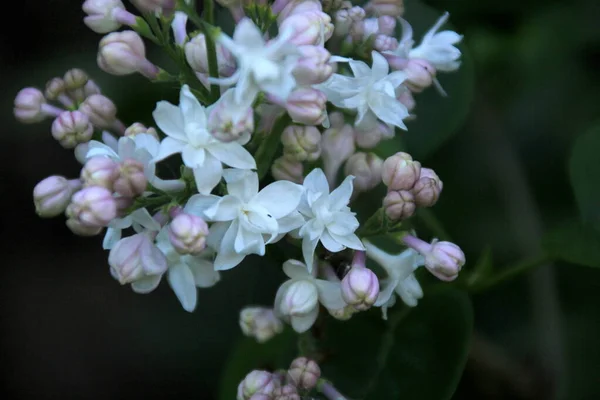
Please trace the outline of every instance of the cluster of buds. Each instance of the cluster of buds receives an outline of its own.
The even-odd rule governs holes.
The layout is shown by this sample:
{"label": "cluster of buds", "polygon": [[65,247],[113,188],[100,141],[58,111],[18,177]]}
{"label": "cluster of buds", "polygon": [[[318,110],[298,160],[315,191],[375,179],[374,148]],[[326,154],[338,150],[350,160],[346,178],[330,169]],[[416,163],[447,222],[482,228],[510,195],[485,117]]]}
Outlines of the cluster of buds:
{"label": "cluster of buds", "polygon": [[388,187],[388,192],[383,201],[383,206],[388,217],[394,221],[398,221],[406,219],[414,215],[417,207],[432,207],[438,200],[443,188],[443,183],[432,169],[422,168],[420,163],[416,161],[407,153],[399,152],[385,160],[383,164],[381,177],[383,182]]}
{"label": "cluster of buds", "polygon": [[242,331],[246,336],[253,337],[260,343],[263,343],[267,341],[277,334],[281,333],[283,330],[283,322],[277,318],[272,308],[258,307],[246,307],[240,311],[239,323]]}

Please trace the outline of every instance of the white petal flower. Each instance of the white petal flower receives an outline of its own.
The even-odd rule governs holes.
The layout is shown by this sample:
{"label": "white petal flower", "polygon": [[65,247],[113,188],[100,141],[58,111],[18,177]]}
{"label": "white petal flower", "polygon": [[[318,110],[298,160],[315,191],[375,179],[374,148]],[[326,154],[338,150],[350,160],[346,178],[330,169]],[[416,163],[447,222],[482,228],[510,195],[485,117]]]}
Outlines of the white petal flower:
{"label": "white petal flower", "polygon": [[218,271],[232,268],[241,262],[246,255],[253,254],[264,255],[266,244],[273,243],[281,234],[297,228],[304,222],[298,213],[297,208],[303,193],[303,187],[288,181],[277,181],[258,191],[258,176],[254,171],[229,169],[224,171],[224,177],[227,183],[228,194],[224,197],[196,195],[191,197],[185,208],[186,212],[201,216],[207,221],[218,222],[211,226],[207,243],[218,251],[214,266]]}
{"label": "white petal flower", "polygon": [[423,292],[419,283],[414,275],[414,271],[419,267],[424,265],[424,258],[413,249],[408,249],[397,255],[392,255],[385,252],[366,240],[364,242],[367,256],[377,262],[387,272],[388,277],[382,280],[380,286],[380,292],[375,305],[381,307],[385,319],[387,316],[387,308],[391,306],[395,303],[395,294],[401,297],[402,301],[410,307],[415,307],[419,299],[423,297]]}
{"label": "white petal flower", "polygon": [[209,259],[211,258],[211,251],[204,251],[200,256],[182,255],[177,252],[171,244],[168,237],[167,228],[163,228],[157,237],[156,244],[166,257],[168,266],[167,279],[170,285],[184,309],[189,312],[193,312],[197,304],[197,288],[207,288],[216,284],[220,279],[219,271],[215,271],[213,264]]}
{"label": "white petal flower", "polygon": [[449,72],[457,70],[460,65],[459,59],[461,55],[460,50],[454,46],[462,40],[462,36],[455,32],[449,30],[437,32],[440,27],[449,19],[449,13],[445,12],[434,25],[424,36],[419,46],[409,51],[409,58],[420,58],[429,61],[437,70],[442,71]]}
{"label": "white petal flower", "polygon": [[209,82],[225,85],[230,85],[237,83],[235,90],[235,101],[239,104],[251,104],[260,90],[273,95],[285,101],[296,85],[292,72],[300,56],[297,47],[287,41],[291,38],[292,31],[284,30],[275,38],[268,43],[264,41],[262,33],[250,19],[244,18],[237,25],[232,39],[222,32],[217,39],[221,44],[231,52],[238,62],[238,70],[229,78],[218,79],[210,78]]}
{"label": "white petal flower", "polygon": [[296,260],[288,260],[283,265],[283,270],[290,279],[282,284],[276,294],[274,310],[276,315],[291,324],[294,330],[300,333],[310,329],[318,316],[319,306],[319,302],[328,309],[335,310],[343,308],[346,304],[343,299],[341,293],[341,286],[340,282],[332,282],[315,278],[308,270],[305,264]]}
{"label": "white petal flower", "polygon": [[136,233],[155,232],[160,231],[161,226],[149,213],[146,208],[139,208],[129,215],[122,218],[116,218],[112,220],[108,226],[103,242],[103,248],[106,250],[111,249],[121,238],[122,230],[128,228],[132,227]]}
{"label": "white petal flower", "polygon": [[361,241],[353,232],[359,227],[359,222],[347,206],[352,194],[352,184],[353,176],[348,176],[338,188],[329,194],[329,186],[325,175],[321,169],[314,169],[304,180],[305,191],[298,209],[306,217],[306,222],[300,229],[298,233],[303,239],[302,246],[304,260],[310,272],[312,268],[315,249],[319,241],[329,250],[333,252],[341,251],[347,247],[358,250],[364,250]]}
{"label": "white petal flower", "polygon": [[378,119],[384,122],[406,130],[403,120],[409,115],[407,108],[396,98],[395,91],[407,77],[402,71],[395,71],[390,74],[388,62],[380,53],[373,51],[372,56],[373,60],[372,69],[362,61],[349,60],[349,65],[355,77],[351,77],[335,74],[327,81],[322,84],[314,86],[326,94],[329,101],[338,107],[343,108],[357,110],[356,126],[362,129],[369,129],[375,126]]}
{"label": "white petal flower", "polygon": [[168,137],[161,142],[155,161],[164,159],[175,153],[181,153],[184,165],[193,170],[198,191],[203,194],[209,194],[221,179],[223,171],[222,163],[234,168],[247,169],[252,169],[256,168],[255,160],[242,144],[248,142],[248,137],[244,136],[237,141],[224,143],[214,138],[209,132],[207,126],[208,113],[191,92],[188,86],[184,85],[181,90],[179,108],[165,101],[159,102],[153,114],[154,119],[159,127]]}

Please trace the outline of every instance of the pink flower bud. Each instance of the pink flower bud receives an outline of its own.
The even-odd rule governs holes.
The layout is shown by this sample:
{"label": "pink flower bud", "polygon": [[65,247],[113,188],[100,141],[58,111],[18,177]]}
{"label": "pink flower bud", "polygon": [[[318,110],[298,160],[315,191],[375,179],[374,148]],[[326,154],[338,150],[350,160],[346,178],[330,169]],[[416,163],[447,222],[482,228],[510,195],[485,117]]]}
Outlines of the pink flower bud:
{"label": "pink flower bud", "polygon": [[302,316],[307,314],[318,306],[318,294],[316,286],[311,281],[305,280],[296,280],[287,289],[280,305],[280,313],[285,316]]}
{"label": "pink flower bud", "polygon": [[396,22],[396,18],[388,15],[381,15],[378,19],[378,33],[389,36],[394,36],[395,34]]}
{"label": "pink flower bud", "polygon": [[133,159],[126,159],[121,163],[118,176],[114,183],[114,191],[124,197],[136,197],[142,194],[146,190],[147,184],[147,179],[144,173],[144,165],[138,161]]}
{"label": "pink flower bud", "polygon": [[421,167],[420,163],[417,161],[413,161],[412,157],[407,153],[399,152],[384,161],[382,171],[382,179],[384,184],[391,190],[408,190],[412,188],[420,175]]}
{"label": "pink flower bud", "polygon": [[55,217],[65,211],[70,201],[73,192],[81,187],[79,180],[68,180],[61,176],[51,176],[41,181],[34,187],[33,194],[35,208],[38,215],[43,218]]}
{"label": "pink flower bud", "polygon": [[283,332],[283,323],[275,315],[273,309],[261,307],[245,307],[240,313],[240,317],[239,321],[240,327],[244,335],[255,338],[259,343],[263,343],[267,341],[277,334]]}
{"label": "pink flower bud", "polygon": [[339,169],[343,162],[349,158],[355,152],[354,137],[354,130],[350,124],[345,124],[340,128],[332,128],[328,129],[323,133],[321,145],[324,170],[330,185],[334,186],[336,176]]}
{"label": "pink flower bud", "polygon": [[295,159],[284,156],[275,159],[271,168],[271,172],[275,180],[285,180],[294,182],[300,184],[302,184],[304,177],[304,171],[303,164]]}
{"label": "pink flower bud", "polygon": [[74,91],[82,88],[86,85],[89,80],[88,74],[84,71],[78,68],[74,68],[67,71],[64,76],[64,80],[67,91]]}
{"label": "pink flower bud", "polygon": [[410,90],[416,93],[421,92],[432,84],[436,74],[436,69],[428,61],[421,59],[410,59],[407,65],[403,70],[407,76],[405,83]]}
{"label": "pink flower bud", "polygon": [[366,17],[366,12],[362,7],[358,6],[353,6],[348,10],[348,14],[351,20],[356,22],[359,21],[363,21]]}
{"label": "pink flower bud", "polygon": [[366,5],[366,9],[370,12],[376,15],[385,15],[393,17],[399,17],[403,15],[404,11],[404,0],[372,0]]}
{"label": "pink flower bud", "polygon": [[158,68],[145,58],[145,47],[140,35],[133,31],[124,31],[122,32],[113,32],[104,37],[100,42],[97,60],[99,67],[106,72],[115,75],[126,75],[138,72],[150,79],[154,79],[159,72]]}
{"label": "pink flower bud", "polygon": [[295,13],[291,15],[282,22],[279,28],[280,33],[288,30],[293,32],[289,42],[297,46],[308,45],[321,45],[331,37],[334,27],[331,21],[331,17],[327,14],[320,11],[307,11],[300,13]]}
{"label": "pink flower bud", "polygon": [[284,20],[288,18],[294,14],[298,14],[310,11],[315,11],[319,12],[322,11],[322,6],[320,0],[276,0],[273,5],[272,8],[273,13],[277,14],[278,24],[281,24]]}
{"label": "pink flower bud", "polygon": [[284,149],[284,155],[290,159],[298,161],[316,161],[319,157],[321,153],[321,134],[317,128],[313,126],[308,126],[290,125],[284,129],[281,139]]}
{"label": "pink flower bud", "polygon": [[44,94],[48,100],[57,100],[66,90],[66,83],[62,78],[56,77],[46,83],[46,86]]}
{"label": "pink flower bud", "polygon": [[92,80],[88,80],[84,87],[84,98],[97,94],[101,94],[101,91],[98,85]]}
{"label": "pink flower bud", "polygon": [[327,99],[325,95],[318,90],[310,88],[300,88],[293,91],[288,98],[286,104],[286,110],[294,122],[310,125],[319,125],[326,119],[326,105]]}
{"label": "pink flower bud", "polygon": [[66,210],[67,217],[75,220],[82,225],[95,228],[107,226],[117,215],[117,208],[116,203],[110,191],[104,187],[96,186],[90,186],[77,192],[72,196],[71,201]]}
{"label": "pink flower bud", "polygon": [[386,123],[379,122],[373,126],[367,129],[363,128],[355,129],[355,140],[357,145],[362,148],[369,149],[375,148],[381,140],[386,139],[393,138],[394,132]]}
{"label": "pink flower bud", "polygon": [[411,191],[405,190],[401,190],[397,191],[389,191],[383,201],[383,206],[388,217],[389,218],[394,221],[401,221],[413,216],[416,210],[416,206],[414,196]]}
{"label": "pink flower bud", "polygon": [[254,112],[252,107],[235,104],[232,91],[228,91],[212,109],[209,114],[208,123],[209,133],[217,139],[224,142],[229,142],[238,140],[245,134],[249,134],[254,131]]}
{"label": "pink flower bud", "polygon": [[125,11],[125,7],[121,0],[85,0],[82,6],[83,11],[88,15],[84,19],[84,23],[92,30],[97,33],[106,33],[117,30],[122,25],[115,17],[116,12],[120,11]]}
{"label": "pink flower bud", "polygon": [[376,155],[372,153],[357,152],[350,157],[347,161],[344,169],[345,175],[352,175],[356,177],[353,182],[353,186],[356,193],[370,190],[377,186],[381,181],[382,169],[383,161]]}
{"label": "pink flower bud", "polygon": [[338,37],[345,37],[349,32],[351,26],[353,22],[349,14],[349,10],[345,9],[341,9],[336,11],[334,15],[334,22],[335,20],[334,29],[334,34]]}
{"label": "pink flower bud", "polygon": [[293,73],[296,80],[299,85],[309,85],[321,83],[327,80],[333,73],[333,67],[329,62],[331,55],[324,47],[308,45],[297,47],[301,54],[301,57],[294,68]]}
{"label": "pink flower bud", "polygon": [[[185,44],[185,55],[187,61],[194,71],[203,74],[208,74],[209,70],[206,43],[204,34],[198,34]],[[229,51],[219,43],[216,44],[218,71],[220,76],[231,76],[236,68],[236,64],[235,60]]]}
{"label": "pink flower bud", "polygon": [[201,253],[206,246],[206,237],[208,234],[208,227],[205,221],[201,218],[197,216],[185,213],[180,213],[171,222],[168,229],[169,240],[177,252],[181,254],[188,254],[197,255]]}
{"label": "pink flower bud", "polygon": [[387,51],[391,51],[395,50],[398,46],[398,41],[394,38],[386,35],[378,34],[375,38],[375,40],[373,44],[373,48],[378,51],[381,52]]}
{"label": "pink flower bud", "polygon": [[99,156],[90,159],[86,162],[84,167],[81,171],[81,179],[85,187],[92,186],[100,186],[106,188],[112,192],[115,181],[119,175],[119,166],[115,161],[107,157]]}
{"label": "pink flower bud", "polygon": [[317,363],[304,357],[300,357],[293,360],[288,370],[288,374],[287,375],[290,382],[300,389],[309,390],[314,388],[321,375],[321,370]]}
{"label": "pink flower bud", "polygon": [[70,218],[65,221],[67,226],[76,236],[82,236],[86,237],[98,235],[102,231],[102,227],[89,226],[76,219]]}
{"label": "pink flower bud", "polygon": [[363,266],[357,265],[353,265],[343,279],[341,285],[342,297],[347,304],[352,305],[356,310],[363,311],[369,309],[375,302],[379,294],[379,282],[377,276],[369,269]]}
{"label": "pink flower bud", "polygon": [[[266,371],[255,370],[250,372],[238,386],[237,396],[237,400],[254,400],[256,395],[264,395],[265,400],[272,398],[273,391],[276,389],[278,383],[274,378],[273,374]],[[260,397],[256,397],[262,399]]]}
{"label": "pink flower bud", "polygon": [[34,123],[42,121],[47,115],[43,110],[43,106],[46,102],[44,95],[40,90],[33,88],[23,88],[17,95],[14,101],[14,114],[17,120],[23,123]]}
{"label": "pink flower bud", "polygon": [[79,110],[88,116],[91,123],[95,126],[102,129],[111,128],[116,121],[116,115],[117,111],[116,107],[112,101],[103,95],[95,94],[86,98],[79,108]]}
{"label": "pink flower bud", "polygon": [[415,203],[420,207],[432,207],[438,200],[442,190],[443,184],[435,172],[430,169],[423,168],[421,171],[420,177],[413,187],[412,191],[415,197]]}
{"label": "pink flower bud", "polygon": [[425,266],[430,272],[440,280],[451,281],[457,278],[460,271],[465,263],[465,256],[463,251],[454,243],[443,241],[434,241],[431,246],[431,250],[425,254]]}
{"label": "pink flower bud", "polygon": [[[141,233],[119,240],[110,251],[108,260],[112,276],[122,284],[133,283],[154,276],[161,276],[168,268],[166,256],[157,248],[149,237],[145,233]],[[143,293],[153,290],[155,286],[145,290],[135,290]]]}
{"label": "pink flower bud", "polygon": [[296,387],[291,384],[287,384],[276,388],[273,393],[273,400],[301,400],[301,398],[297,391]]}
{"label": "pink flower bud", "polygon": [[88,142],[92,137],[94,129],[87,115],[79,111],[63,111],[53,122],[51,128],[52,136],[65,148],[69,149],[73,148],[78,144]]}
{"label": "pink flower bud", "polygon": [[176,4],[176,0],[130,0],[139,10],[143,12],[156,13],[156,12],[161,13],[168,15],[174,11]]}
{"label": "pink flower bud", "polygon": [[409,90],[403,90],[405,91],[402,91],[398,94],[397,99],[408,109],[406,110],[410,112],[415,109],[416,103],[416,102],[413,95],[412,94]]}
{"label": "pink flower bud", "polygon": [[130,126],[126,129],[124,134],[125,136],[134,137],[139,134],[147,134],[151,136],[160,141],[158,134],[155,128],[152,127],[148,128],[144,125],[138,122],[136,122]]}

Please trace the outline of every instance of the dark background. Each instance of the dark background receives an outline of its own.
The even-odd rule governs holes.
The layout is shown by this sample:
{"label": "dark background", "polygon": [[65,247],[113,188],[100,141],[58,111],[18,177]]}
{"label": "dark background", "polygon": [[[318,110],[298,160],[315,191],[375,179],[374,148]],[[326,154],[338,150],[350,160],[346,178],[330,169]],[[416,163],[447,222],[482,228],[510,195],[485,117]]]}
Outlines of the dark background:
{"label": "dark background", "polygon": [[[176,99],[177,91],[148,84],[142,77],[110,77],[95,66],[95,53],[100,37],[82,24],[81,0],[44,1],[24,0],[6,5],[0,41],[1,122],[3,127],[0,139],[2,224],[0,292],[2,391],[10,398],[151,398],[212,399],[220,371],[234,340],[240,336],[237,320],[238,310],[249,303],[270,304],[281,277],[256,258],[224,275],[221,284],[200,292],[196,313],[185,313],[165,283],[149,295],[136,295],[127,287],[120,287],[110,275],[100,237],[88,239],[71,236],[62,219],[42,220],[35,215],[31,195],[34,184],[52,173],[75,177],[81,167],[49,134],[50,121],[28,126],[16,124],[11,112],[14,95],[23,86],[43,87],[46,81],[72,67],[84,68],[117,104],[122,121],[151,123],[150,112],[158,99]],[[600,3],[595,0],[530,0],[516,1],[434,0],[423,2],[434,9],[416,32],[423,32],[444,9],[450,12],[453,27],[464,36],[465,65],[459,74],[440,77],[450,96],[443,100],[431,89],[418,98],[417,115],[433,116],[407,133],[406,140],[422,163],[435,169],[444,181],[444,194],[435,211],[453,240],[463,246],[469,261],[475,261],[485,246],[491,246],[495,264],[502,265],[538,253],[541,233],[576,212],[566,166],[573,140],[600,120]],[[470,360],[456,398],[512,399],[600,399],[600,351],[598,346],[600,273],[582,267],[556,263],[474,297],[477,327]],[[425,145],[438,132],[448,140],[436,147]],[[411,10],[416,0],[406,0],[407,20]],[[161,60],[158,54],[149,50],[150,59]]]}

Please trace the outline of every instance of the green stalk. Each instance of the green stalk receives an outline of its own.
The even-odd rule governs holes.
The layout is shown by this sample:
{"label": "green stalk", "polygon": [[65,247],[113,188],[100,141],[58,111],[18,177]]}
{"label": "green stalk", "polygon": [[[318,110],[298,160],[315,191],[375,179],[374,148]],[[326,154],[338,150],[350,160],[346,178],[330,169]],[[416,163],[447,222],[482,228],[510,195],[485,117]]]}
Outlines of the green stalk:
{"label": "green stalk", "polygon": [[[219,78],[218,69],[218,65],[216,49],[216,45],[213,36],[209,32],[205,32],[205,37],[208,61],[209,76],[213,78]],[[207,23],[214,27],[214,0],[204,0],[204,15]],[[220,96],[219,86],[215,84],[211,84],[210,89],[210,93],[213,101],[217,101]]]}

